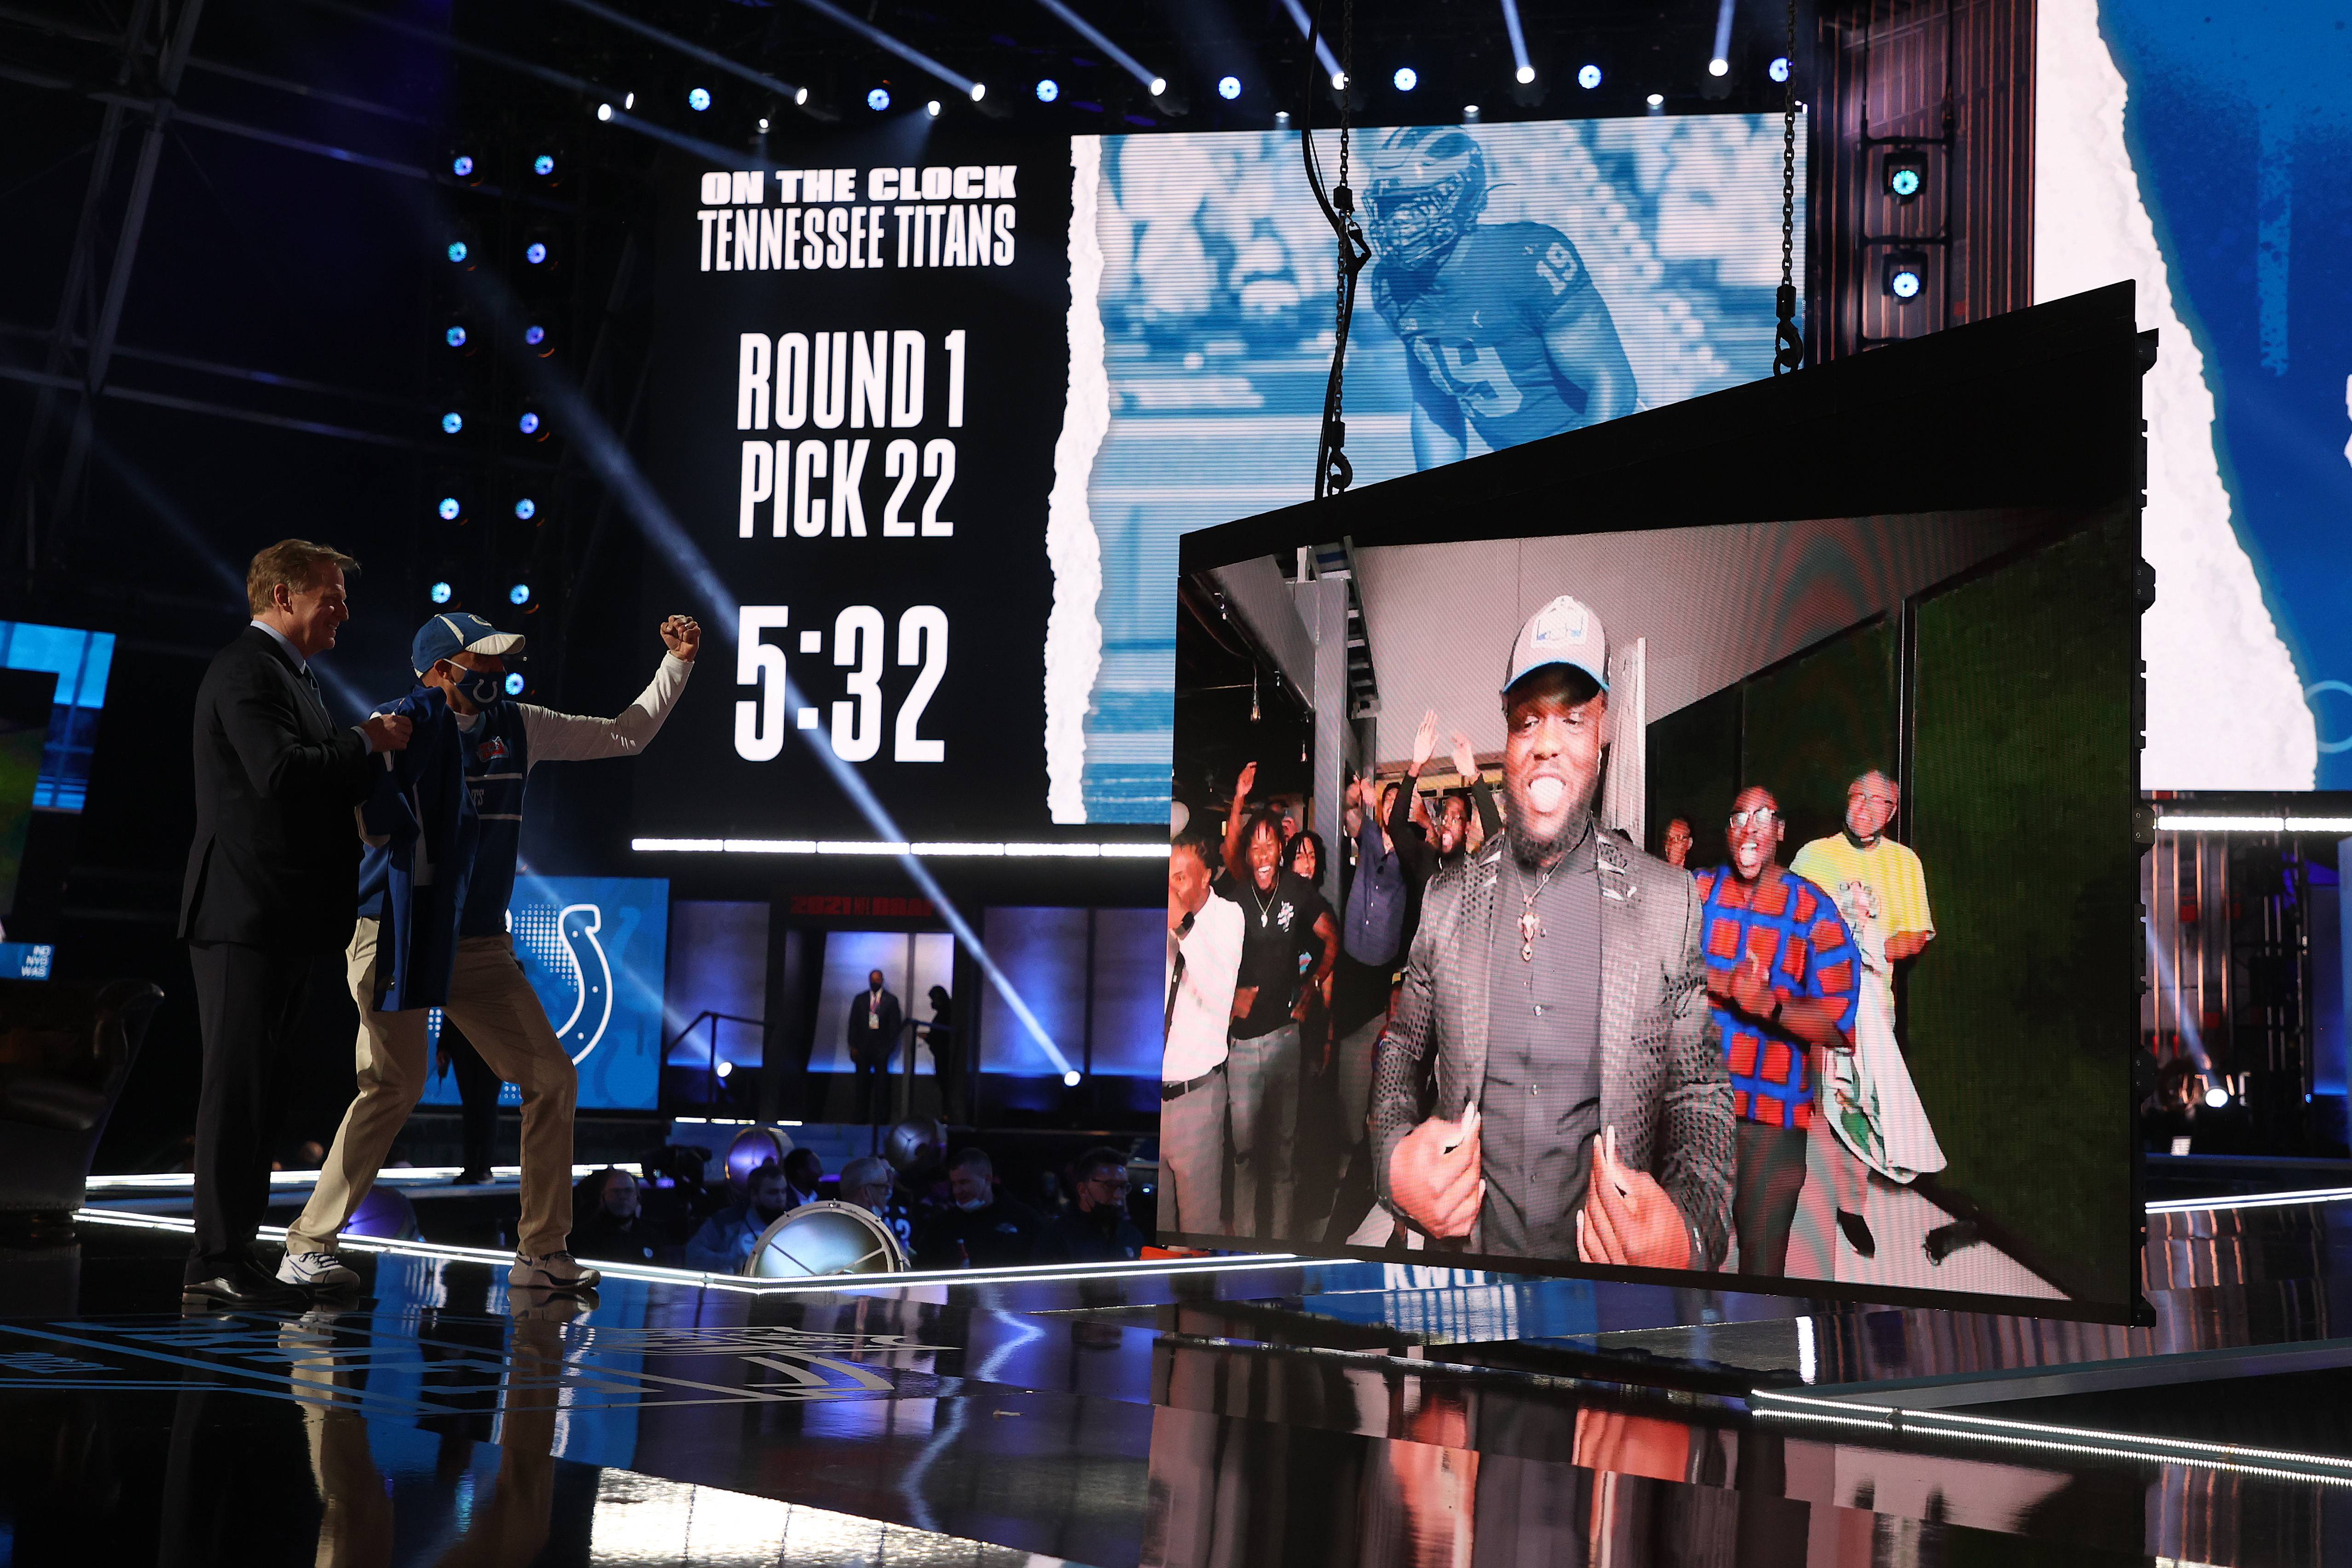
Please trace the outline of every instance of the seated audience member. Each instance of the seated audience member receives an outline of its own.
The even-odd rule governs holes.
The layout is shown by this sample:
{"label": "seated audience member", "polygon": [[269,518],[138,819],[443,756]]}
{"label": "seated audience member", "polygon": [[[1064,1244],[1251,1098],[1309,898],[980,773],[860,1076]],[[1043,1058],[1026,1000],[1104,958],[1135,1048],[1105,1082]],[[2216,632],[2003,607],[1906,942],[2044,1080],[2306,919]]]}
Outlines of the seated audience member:
{"label": "seated audience member", "polygon": [[764,1162],[746,1177],[744,1200],[712,1215],[686,1245],[686,1264],[690,1268],[716,1273],[739,1272],[750,1258],[755,1243],[770,1226],[788,1211],[783,1173],[773,1162]]}
{"label": "seated audience member", "polygon": [[913,1230],[909,1208],[898,1193],[895,1178],[888,1162],[879,1156],[870,1155],[850,1161],[843,1169],[838,1184],[840,1200],[862,1206],[877,1215],[890,1227],[911,1259],[914,1251]]}
{"label": "seated audience member", "polygon": [[782,1169],[786,1184],[788,1208],[796,1208],[818,1200],[821,1195],[820,1185],[824,1172],[822,1161],[813,1150],[796,1147],[784,1156]]}
{"label": "seated audience member", "polygon": [[609,1166],[584,1178],[575,1188],[572,1243],[576,1255],[596,1258],[633,1261],[652,1259],[657,1241],[654,1225],[643,1215],[637,1182],[628,1172]]}
{"label": "seated audience member", "polygon": [[926,1269],[1013,1267],[1029,1263],[1042,1220],[1034,1211],[995,1189],[992,1159],[983,1150],[967,1149],[957,1155],[949,1166],[951,1205],[931,1211],[919,1227],[916,1267]]}
{"label": "seated audience member", "polygon": [[1127,1204],[1129,1184],[1125,1157],[1114,1149],[1099,1148],[1087,1152],[1076,1164],[1076,1209],[1053,1221],[1040,1236],[1035,1254],[1036,1262],[1103,1262],[1138,1258],[1147,1240],[1129,1215]]}

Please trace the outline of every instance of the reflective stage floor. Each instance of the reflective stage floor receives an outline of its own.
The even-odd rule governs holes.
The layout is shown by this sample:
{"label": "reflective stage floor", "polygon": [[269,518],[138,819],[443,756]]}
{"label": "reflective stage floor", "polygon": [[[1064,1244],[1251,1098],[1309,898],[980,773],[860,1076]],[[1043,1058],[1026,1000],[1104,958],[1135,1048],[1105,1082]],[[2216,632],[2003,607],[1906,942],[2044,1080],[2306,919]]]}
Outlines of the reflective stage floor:
{"label": "reflective stage floor", "polygon": [[[175,1300],[183,1235],[154,1219],[85,1220],[77,1247],[0,1255],[0,1560],[20,1563],[624,1564],[1779,1564],[2309,1563],[2352,1560],[2352,1195],[2152,1214],[2148,1279],[2155,1326],[2123,1328],[1381,1266],[1236,1260],[1055,1276],[752,1291],[681,1278],[612,1278],[592,1303],[515,1294],[485,1261],[384,1251],[353,1255],[368,1290],[347,1310],[182,1316]],[[2132,1363],[2161,1357],[2158,1386]]]}

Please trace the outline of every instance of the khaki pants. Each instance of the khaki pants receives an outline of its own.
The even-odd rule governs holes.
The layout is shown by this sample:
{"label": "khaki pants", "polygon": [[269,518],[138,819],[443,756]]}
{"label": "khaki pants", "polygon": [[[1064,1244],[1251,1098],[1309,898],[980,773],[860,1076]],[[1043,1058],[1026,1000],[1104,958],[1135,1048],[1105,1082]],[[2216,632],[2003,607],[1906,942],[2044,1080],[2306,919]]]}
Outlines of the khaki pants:
{"label": "khaki pants", "polygon": [[[461,938],[445,1011],[502,1081],[518,1085],[521,1098],[521,1213],[517,1250],[539,1256],[564,1250],[571,1225],[572,1142],[577,1073],[511,951],[509,936]],[[360,920],[347,954],[350,989],[362,1012],[356,1051],[358,1094],[345,1115],[305,1210],[288,1232],[290,1251],[331,1251],[337,1235],[363,1200],[425,1086],[429,1071],[425,1009],[383,1013],[372,1009],[379,921]]]}

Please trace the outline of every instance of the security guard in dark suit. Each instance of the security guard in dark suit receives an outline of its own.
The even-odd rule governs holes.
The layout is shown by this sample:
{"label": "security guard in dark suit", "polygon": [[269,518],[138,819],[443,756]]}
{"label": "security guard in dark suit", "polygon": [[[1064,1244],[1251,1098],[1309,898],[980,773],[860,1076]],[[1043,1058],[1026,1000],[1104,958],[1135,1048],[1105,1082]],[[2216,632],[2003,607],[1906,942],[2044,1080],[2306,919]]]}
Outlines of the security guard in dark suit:
{"label": "security guard in dark suit", "polygon": [[268,1205],[271,1146],[284,1114],[294,1068],[289,1053],[312,963],[341,950],[352,933],[360,845],[352,811],[366,791],[372,752],[404,749],[411,731],[406,718],[380,716],[347,729],[331,721],[308,660],[334,647],[338,628],[349,618],[346,577],[359,563],[328,546],[289,539],[257,554],[247,576],[252,622],[212,661],[196,696],[194,741],[197,826],[184,881],[180,933],[189,942],[204,1047],[194,1170],[195,1240],[184,1276],[187,1302],[227,1306],[279,1305],[299,1296],[257,1269],[247,1254]]}

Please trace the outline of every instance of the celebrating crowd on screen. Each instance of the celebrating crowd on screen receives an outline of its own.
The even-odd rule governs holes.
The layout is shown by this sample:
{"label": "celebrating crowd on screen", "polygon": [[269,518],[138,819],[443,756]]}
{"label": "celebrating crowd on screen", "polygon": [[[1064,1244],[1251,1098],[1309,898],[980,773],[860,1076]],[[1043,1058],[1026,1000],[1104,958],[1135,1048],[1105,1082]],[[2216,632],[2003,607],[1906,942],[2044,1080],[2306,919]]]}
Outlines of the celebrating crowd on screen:
{"label": "celebrating crowd on screen", "polygon": [[[1596,816],[1609,699],[1606,634],[1591,608],[1563,594],[1521,626],[1501,688],[1507,726],[1499,805],[1465,737],[1452,737],[1459,788],[1427,804],[1416,786],[1436,746],[1439,715],[1424,717],[1402,778],[1347,784],[1338,910],[1315,887],[1323,842],[1280,812],[1251,805],[1255,763],[1240,771],[1221,840],[1181,835],[1171,847],[1161,1137],[1164,1230],[1181,1237],[1450,1248],[1487,1256],[1784,1275],[1805,1184],[1824,1181],[1838,1235],[1862,1259],[1874,1257],[1870,1184],[1905,1184],[1943,1163],[1895,1037],[1894,973],[1935,935],[1918,857],[1886,836],[1900,794],[1874,767],[1852,781],[1843,831],[1782,856],[1785,816],[1771,789],[1751,784],[1726,805],[1727,861],[1691,867],[1692,817],[1670,816],[1653,857]],[[1824,1250],[1795,1271],[1826,1275],[1835,1267]]]}

